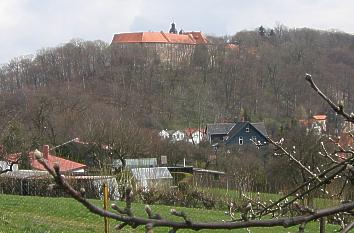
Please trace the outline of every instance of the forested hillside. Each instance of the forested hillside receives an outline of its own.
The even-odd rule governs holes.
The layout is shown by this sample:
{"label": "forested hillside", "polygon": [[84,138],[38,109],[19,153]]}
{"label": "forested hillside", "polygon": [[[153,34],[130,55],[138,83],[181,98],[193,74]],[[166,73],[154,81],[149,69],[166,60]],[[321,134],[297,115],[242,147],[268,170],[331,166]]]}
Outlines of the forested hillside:
{"label": "forested hillside", "polygon": [[[283,124],[298,119],[302,119],[317,113],[328,113],[328,106],[320,101],[304,81],[304,73],[311,73],[324,91],[336,101],[343,101],[345,108],[353,110],[354,62],[354,36],[339,32],[318,31],[309,29],[288,29],[282,25],[272,29],[261,28],[254,31],[242,31],[229,38],[208,37],[215,45],[212,65],[204,52],[195,53],[192,63],[175,66],[168,66],[158,62],[147,63],[131,62],[113,63],[112,59],[114,51],[110,45],[101,41],[85,41],[77,40],[52,48],[46,48],[39,51],[34,55],[14,59],[0,67],[0,109],[2,138],[17,136],[18,141],[27,138],[32,140],[20,143],[36,146],[46,142],[55,145],[73,137],[96,138],[104,134],[104,129],[112,129],[112,124],[120,133],[129,132],[140,136],[143,130],[150,129],[202,127],[211,122],[231,121],[242,118],[253,121],[265,121],[272,135]],[[228,50],[223,46],[226,41],[237,42],[240,50]]]}

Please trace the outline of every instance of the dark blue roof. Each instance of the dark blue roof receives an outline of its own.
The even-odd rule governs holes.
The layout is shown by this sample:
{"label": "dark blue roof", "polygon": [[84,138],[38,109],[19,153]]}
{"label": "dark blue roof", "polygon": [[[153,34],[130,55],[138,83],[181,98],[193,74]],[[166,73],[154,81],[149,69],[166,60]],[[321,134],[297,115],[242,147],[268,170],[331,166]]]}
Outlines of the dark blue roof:
{"label": "dark blue roof", "polygon": [[207,124],[206,128],[206,132],[208,135],[223,134],[228,134],[230,130],[234,127],[235,123],[217,123],[213,124]]}
{"label": "dark blue roof", "polygon": [[246,122],[236,122],[233,127],[228,133],[226,138],[225,143],[228,144],[235,135],[236,135],[248,125],[252,127],[261,135],[266,139],[268,138],[268,134],[267,134],[265,126],[263,122],[254,123]]}

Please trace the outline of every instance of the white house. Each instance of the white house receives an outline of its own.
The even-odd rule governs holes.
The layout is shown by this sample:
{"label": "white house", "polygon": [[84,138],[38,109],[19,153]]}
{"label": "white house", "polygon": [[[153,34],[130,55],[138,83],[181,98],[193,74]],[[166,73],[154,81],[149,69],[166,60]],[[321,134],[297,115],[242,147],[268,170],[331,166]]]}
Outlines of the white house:
{"label": "white house", "polygon": [[183,141],[185,138],[185,133],[182,131],[179,130],[175,131],[172,135],[172,141],[176,142],[177,141]]}
{"label": "white house", "polygon": [[205,137],[204,130],[205,129],[191,128],[187,128],[185,129],[186,137],[189,139],[185,140],[196,145],[200,143],[204,138]]}
{"label": "white house", "polygon": [[[10,163],[6,161],[0,161],[0,171],[7,170],[5,169],[10,169]],[[12,171],[17,171],[18,169],[18,164],[13,164],[12,169]]]}
{"label": "white house", "polygon": [[192,136],[190,140],[192,140],[191,142],[195,144],[199,144],[204,138],[204,134],[201,130],[197,130],[193,132],[191,136]]}
{"label": "white house", "polygon": [[159,136],[164,139],[168,139],[170,136],[169,132],[167,130],[163,130],[159,132]]}

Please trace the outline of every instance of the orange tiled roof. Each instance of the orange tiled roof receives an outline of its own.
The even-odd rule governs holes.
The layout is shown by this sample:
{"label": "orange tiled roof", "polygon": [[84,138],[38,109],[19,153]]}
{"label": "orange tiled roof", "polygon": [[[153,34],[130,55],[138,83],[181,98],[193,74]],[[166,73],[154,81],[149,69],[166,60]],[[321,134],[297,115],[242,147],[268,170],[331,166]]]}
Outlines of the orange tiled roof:
{"label": "orange tiled roof", "polygon": [[197,128],[186,128],[185,131],[186,135],[190,137],[191,137],[194,132],[198,130]]}
{"label": "orange tiled roof", "polygon": [[[85,168],[86,166],[86,165],[69,160],[52,155],[48,155],[48,160],[47,160],[49,165],[53,167],[54,163],[58,163],[62,172],[71,171],[73,171]],[[39,163],[37,159],[33,159],[31,162],[31,167],[37,170],[45,170],[45,168]],[[32,158],[34,158],[33,156],[32,154]]]}
{"label": "orange tiled roof", "polygon": [[129,33],[115,34],[112,43],[136,43],[149,42],[162,43],[166,43],[166,39],[161,33],[155,32],[141,32],[137,33]]}
{"label": "orange tiled roof", "polygon": [[326,120],[327,116],[325,115],[315,115],[312,117],[316,120]]}
{"label": "orange tiled roof", "polygon": [[[87,166],[83,164],[82,164],[69,160],[52,155],[48,154],[48,163],[51,167],[55,164],[53,163],[58,163],[60,167],[60,171],[64,172],[73,171],[85,168]],[[28,156],[29,156],[30,162],[32,168],[38,170],[45,170],[45,169],[38,161],[34,156],[34,152],[30,152]],[[7,156],[7,160],[12,161],[16,161],[21,155],[21,153],[18,153],[10,155]]]}
{"label": "orange tiled roof", "polygon": [[11,162],[15,162],[21,157],[21,153],[14,153],[16,154],[11,154],[4,156],[4,159],[7,161]]}
{"label": "orange tiled roof", "polygon": [[140,32],[136,33],[125,33],[115,34],[113,38],[112,43],[166,43],[189,44],[206,44],[208,43],[207,39],[203,36],[201,32],[190,32],[182,34],[178,34],[159,32]]}
{"label": "orange tiled roof", "polygon": [[187,128],[184,130],[187,136],[191,137],[194,132],[198,131],[203,134],[205,134],[205,129],[201,128],[200,129],[196,128]]}
{"label": "orange tiled roof", "polygon": [[190,44],[196,44],[196,40],[191,36],[187,34],[179,34],[165,33],[161,33],[164,34],[169,43],[173,43]]}
{"label": "orange tiled roof", "polygon": [[200,32],[186,32],[183,34],[188,34],[192,35],[194,39],[196,42],[196,44],[205,44],[209,43],[205,36]]}

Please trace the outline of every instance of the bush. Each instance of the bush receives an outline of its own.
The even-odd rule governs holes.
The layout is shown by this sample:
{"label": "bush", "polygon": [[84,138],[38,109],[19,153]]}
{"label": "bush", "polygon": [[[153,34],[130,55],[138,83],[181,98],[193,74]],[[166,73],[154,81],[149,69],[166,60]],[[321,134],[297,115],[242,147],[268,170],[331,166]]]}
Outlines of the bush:
{"label": "bush", "polygon": [[200,207],[206,208],[208,209],[215,208],[217,199],[212,196],[194,188],[189,188],[186,182],[180,182],[178,188],[162,189],[156,187],[152,187],[148,189],[144,189],[142,188],[137,190],[137,195],[143,203],[148,204],[177,205],[175,206],[191,207],[195,208]]}

